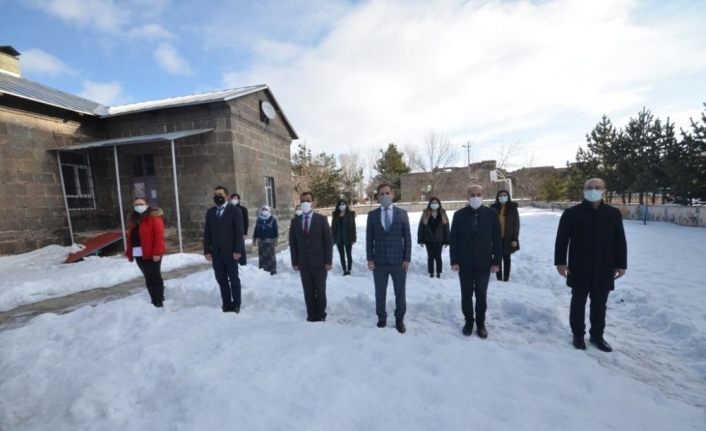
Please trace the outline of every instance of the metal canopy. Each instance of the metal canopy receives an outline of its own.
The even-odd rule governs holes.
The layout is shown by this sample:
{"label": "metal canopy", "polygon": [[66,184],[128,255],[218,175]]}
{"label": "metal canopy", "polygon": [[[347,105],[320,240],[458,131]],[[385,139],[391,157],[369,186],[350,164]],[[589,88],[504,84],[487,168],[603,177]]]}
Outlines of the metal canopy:
{"label": "metal canopy", "polygon": [[158,142],[167,142],[191,136],[212,132],[213,128],[197,129],[155,134],[110,139],[90,142],[54,149],[51,151],[66,151],[81,150],[102,147],[106,147],[132,144]]}

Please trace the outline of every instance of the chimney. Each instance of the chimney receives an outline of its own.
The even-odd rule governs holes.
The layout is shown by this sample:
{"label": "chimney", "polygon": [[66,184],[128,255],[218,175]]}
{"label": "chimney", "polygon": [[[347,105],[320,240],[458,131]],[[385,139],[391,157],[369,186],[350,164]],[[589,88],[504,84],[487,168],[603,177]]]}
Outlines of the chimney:
{"label": "chimney", "polygon": [[20,53],[11,46],[8,45],[4,46],[0,46],[0,72],[9,74],[20,78],[20,70],[19,59]]}

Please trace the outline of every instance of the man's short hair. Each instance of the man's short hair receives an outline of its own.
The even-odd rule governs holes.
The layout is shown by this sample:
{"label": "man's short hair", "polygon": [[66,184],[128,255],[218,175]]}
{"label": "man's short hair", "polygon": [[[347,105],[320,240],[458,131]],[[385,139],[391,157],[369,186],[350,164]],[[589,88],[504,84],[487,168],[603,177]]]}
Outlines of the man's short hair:
{"label": "man's short hair", "polygon": [[316,200],[312,192],[308,191],[307,191],[300,193],[300,200],[306,195],[312,196],[311,197],[312,201]]}
{"label": "man's short hair", "polygon": [[467,191],[468,193],[473,188],[480,188],[481,192],[484,193],[484,188],[479,184],[470,184],[472,185],[468,186]]}
{"label": "man's short hair", "polygon": [[232,193],[234,194],[231,194],[230,199],[237,198],[239,200],[241,199],[240,195],[236,193]]}
{"label": "man's short hair", "polygon": [[604,180],[602,178],[594,177],[595,178],[588,179],[584,184],[584,189],[588,184],[589,183],[595,181],[600,181],[603,188],[606,188],[606,184]]}
{"label": "man's short hair", "polygon": [[376,190],[379,195],[380,190],[385,187],[389,187],[391,191],[394,190],[393,186],[388,183],[382,183],[377,186],[377,190]]}
{"label": "man's short hair", "polygon": [[214,188],[214,191],[219,190],[223,190],[225,195],[228,195],[228,191],[227,190],[224,186],[219,185]]}

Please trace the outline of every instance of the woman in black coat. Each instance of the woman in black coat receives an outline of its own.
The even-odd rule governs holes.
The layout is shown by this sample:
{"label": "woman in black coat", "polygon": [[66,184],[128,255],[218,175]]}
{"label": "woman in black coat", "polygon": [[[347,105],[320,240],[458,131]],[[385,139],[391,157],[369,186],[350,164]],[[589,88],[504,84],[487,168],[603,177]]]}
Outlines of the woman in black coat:
{"label": "woman in black coat", "polygon": [[503,248],[503,256],[501,268],[496,274],[498,280],[508,281],[511,267],[511,254],[519,250],[519,239],[520,221],[517,203],[511,201],[508,191],[502,190],[497,193],[495,203],[490,206],[498,212],[501,228],[501,233]]}
{"label": "woman in black coat", "polygon": [[331,228],[334,242],[336,244],[340,258],[343,275],[351,275],[352,261],[352,246],[357,240],[355,217],[355,212],[350,210],[348,203],[344,199],[340,199],[333,211],[332,216]]}
{"label": "woman in black coat", "polygon": [[[426,247],[428,258],[428,272],[432,278],[436,272],[436,278],[439,278],[442,271],[442,264],[441,253],[444,246],[448,245],[449,231],[449,221],[445,211],[442,207],[439,199],[433,196],[428,203],[427,207],[423,212],[419,223],[418,232],[418,243]],[[434,268],[436,262],[436,271],[434,271]]]}

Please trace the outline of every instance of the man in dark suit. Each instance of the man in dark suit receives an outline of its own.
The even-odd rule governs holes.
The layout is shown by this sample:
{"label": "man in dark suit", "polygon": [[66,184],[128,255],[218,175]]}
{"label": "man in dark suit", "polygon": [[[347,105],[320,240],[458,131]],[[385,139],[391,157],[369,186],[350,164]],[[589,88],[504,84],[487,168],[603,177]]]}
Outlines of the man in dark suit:
{"label": "man in dark suit", "polygon": [[469,206],[455,212],[449,237],[450,249],[450,260],[453,272],[458,272],[461,286],[462,300],[462,309],[465,319],[465,324],[462,331],[464,335],[470,336],[473,330],[474,318],[473,296],[475,293],[475,321],[477,325],[477,335],[481,338],[487,338],[488,333],[485,324],[485,317],[487,306],[487,292],[490,273],[498,272],[503,252],[499,218],[496,210],[482,205],[483,189],[480,185],[473,185],[468,188]]}
{"label": "man in dark suit", "polygon": [[244,253],[244,245],[242,213],[240,209],[226,203],[227,191],[223,186],[217,186],[214,190],[213,200],[216,205],[207,210],[203,241],[205,258],[213,264],[215,276],[220,288],[222,299],[222,308],[224,312],[239,312],[241,303],[241,287],[238,275],[238,261]]}
{"label": "man in dark suit", "polygon": [[389,277],[392,278],[396,302],[395,314],[396,328],[400,333],[405,333],[404,317],[406,310],[406,275],[411,259],[411,233],[407,211],[392,205],[393,192],[390,184],[382,184],[377,187],[378,200],[382,206],[368,213],[366,233],[366,252],[369,270],[373,270],[375,287],[376,307],[376,312],[378,319],[377,327],[382,328],[386,326],[387,313],[386,308],[386,296]]}
{"label": "man in dark suit", "polygon": [[314,195],[310,192],[305,192],[300,195],[301,215],[295,217],[291,220],[289,232],[289,243],[291,259],[294,270],[300,272],[307,312],[307,321],[313,322],[320,321],[325,321],[327,315],[326,310],[326,288],[327,272],[332,269],[333,239],[327,217],[314,212]]}
{"label": "man in dark suit", "polygon": [[590,295],[590,342],[600,350],[610,352],[613,348],[603,339],[607,301],[610,291],[614,289],[614,280],[624,276],[627,266],[627,246],[621,214],[618,209],[604,203],[602,199],[605,189],[605,182],[599,178],[594,178],[587,181],[584,186],[584,198],[583,202],[564,211],[560,220],[555,243],[555,264],[559,273],[567,279],[567,285],[572,288],[570,319],[574,347],[583,350],[587,348],[584,340],[585,328],[585,305]]}

